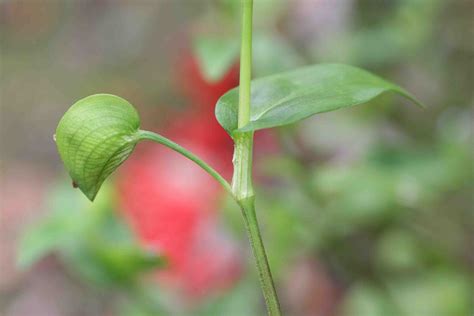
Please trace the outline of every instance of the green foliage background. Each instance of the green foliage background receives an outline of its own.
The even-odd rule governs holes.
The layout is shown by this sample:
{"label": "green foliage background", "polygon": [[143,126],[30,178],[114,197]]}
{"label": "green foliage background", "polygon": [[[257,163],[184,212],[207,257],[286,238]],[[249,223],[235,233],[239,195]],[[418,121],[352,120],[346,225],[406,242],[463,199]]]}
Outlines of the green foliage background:
{"label": "green foliage background", "polygon": [[[303,65],[322,62],[341,62],[363,67],[408,89],[429,107],[423,111],[398,98],[383,97],[364,107],[320,115],[295,126],[278,129],[277,138],[282,151],[259,160],[257,183],[259,216],[269,256],[288,314],[306,315],[288,299],[295,270],[299,262],[308,262],[316,271],[322,266],[338,290],[333,314],[345,316],[466,316],[472,313],[473,256],[472,239],[474,235],[472,123],[473,33],[473,1],[410,0],[376,1],[369,0],[325,2],[309,15],[300,14],[308,1],[255,1],[254,76],[262,76]],[[228,68],[238,50],[232,39],[238,39],[238,20],[234,1],[210,1],[139,3],[49,1],[40,6],[30,1],[0,1],[3,14],[0,23],[1,58],[0,95],[2,116],[0,125],[2,170],[24,163],[49,175],[43,179],[47,192],[18,241],[18,262],[24,271],[40,271],[33,263],[52,253],[69,276],[95,297],[96,314],[108,309],[123,315],[164,315],[184,313],[179,304],[169,299],[166,290],[143,279],[148,271],[166,265],[166,259],[143,251],[115,211],[114,192],[110,185],[92,206],[67,182],[52,140],[53,129],[66,108],[78,97],[104,91],[120,95],[140,107],[144,128],[161,126],[165,120],[187,108],[179,89],[169,83],[174,71],[171,61],[182,48],[194,51],[206,76],[212,80]],[[261,315],[263,308],[250,259],[246,274],[232,290],[208,298],[189,311],[190,315]],[[224,202],[222,216],[226,225],[245,246],[244,228],[239,214],[230,200]],[[1,308],[7,312],[16,300],[11,288],[28,288],[25,280],[1,289]],[[310,301],[318,292],[306,292]]]}

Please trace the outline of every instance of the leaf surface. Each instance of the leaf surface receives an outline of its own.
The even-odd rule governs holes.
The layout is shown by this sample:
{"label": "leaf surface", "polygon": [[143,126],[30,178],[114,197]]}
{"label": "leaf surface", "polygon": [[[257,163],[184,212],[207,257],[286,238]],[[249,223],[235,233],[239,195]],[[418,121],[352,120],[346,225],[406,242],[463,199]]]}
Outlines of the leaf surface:
{"label": "leaf surface", "polygon": [[139,117],[133,106],[125,100],[117,96],[106,94],[96,94],[80,100],[73,105],[65,114],[59,123],[55,136],[57,147],[62,160],[74,183],[92,202],[104,180],[130,155],[138,141],[137,135],[140,123]]}
{"label": "leaf surface", "polygon": [[238,106],[239,92],[238,87],[227,92],[218,100],[215,111],[217,119],[223,128],[232,136],[234,132],[252,131],[286,125],[299,121],[315,114],[366,103],[384,93],[395,93],[405,97],[417,104],[422,105],[412,95],[400,87],[368,72],[356,67],[340,64],[319,64],[258,79],[252,81],[251,90],[251,96],[250,123],[238,130],[237,123],[238,119]]}

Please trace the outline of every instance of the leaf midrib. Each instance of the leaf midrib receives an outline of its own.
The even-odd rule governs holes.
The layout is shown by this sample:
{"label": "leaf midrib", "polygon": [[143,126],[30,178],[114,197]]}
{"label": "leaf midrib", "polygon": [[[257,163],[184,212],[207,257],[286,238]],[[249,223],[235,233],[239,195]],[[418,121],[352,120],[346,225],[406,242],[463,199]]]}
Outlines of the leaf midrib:
{"label": "leaf midrib", "polygon": [[[307,89],[302,89],[297,91],[301,94],[296,97],[293,95],[283,98],[275,104],[265,108],[261,113],[251,119],[251,122],[255,122],[255,121],[260,119],[266,114],[277,108],[283,104],[293,99],[302,98],[310,95],[315,92],[313,91],[309,91],[311,90],[307,88]],[[318,99],[319,100],[324,100],[330,98],[337,97],[339,97],[350,94],[348,93],[337,93],[339,94],[335,94],[327,95]],[[378,87],[378,89],[384,90],[388,91],[393,89]],[[302,92],[300,91],[305,91],[306,90],[306,92]]]}

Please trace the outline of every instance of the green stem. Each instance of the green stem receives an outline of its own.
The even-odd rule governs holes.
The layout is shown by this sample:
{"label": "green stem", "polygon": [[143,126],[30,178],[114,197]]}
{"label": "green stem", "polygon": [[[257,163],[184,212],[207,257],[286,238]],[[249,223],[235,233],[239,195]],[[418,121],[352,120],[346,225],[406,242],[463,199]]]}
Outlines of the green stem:
{"label": "green stem", "polygon": [[268,315],[273,316],[281,316],[280,306],[267,257],[259,228],[255,210],[255,204],[254,197],[252,197],[238,202],[242,210],[248,237],[252,248],[258,270],[259,279],[267,308]]}
{"label": "green stem", "polygon": [[[252,164],[253,142],[253,132],[246,132],[244,133],[235,133],[233,137],[235,144],[233,163],[234,163],[234,172],[232,182],[232,188],[233,194],[239,205],[242,211],[248,236],[256,262],[260,282],[269,316],[277,316],[281,315],[280,307],[271,272],[258,224],[255,209],[255,197],[252,182]],[[238,121],[238,128],[242,128],[250,122],[250,103],[251,81],[252,55],[252,20],[253,0],[241,0],[242,6],[242,33],[240,67],[239,102]]]}
{"label": "green stem", "polygon": [[[238,120],[238,128],[245,126],[250,120],[250,91],[252,60],[252,22],[253,0],[242,0],[242,23],[240,69],[239,97]],[[234,173],[232,183],[232,189],[237,200],[245,199],[254,195],[252,183],[252,162],[253,132],[248,133],[235,133],[233,136],[235,145],[234,156]]]}
{"label": "green stem", "polygon": [[252,61],[252,28],[253,0],[242,0],[241,41],[240,70],[239,97],[238,126],[240,128],[246,125],[250,119],[250,88]]}
{"label": "green stem", "polygon": [[192,153],[181,146],[166,138],[158,134],[149,131],[139,130],[138,133],[138,139],[143,140],[151,140],[160,144],[164,145],[186,157],[198,165],[214,178],[223,186],[225,190],[233,196],[233,193],[231,187],[227,181],[214,169],[198,157]]}

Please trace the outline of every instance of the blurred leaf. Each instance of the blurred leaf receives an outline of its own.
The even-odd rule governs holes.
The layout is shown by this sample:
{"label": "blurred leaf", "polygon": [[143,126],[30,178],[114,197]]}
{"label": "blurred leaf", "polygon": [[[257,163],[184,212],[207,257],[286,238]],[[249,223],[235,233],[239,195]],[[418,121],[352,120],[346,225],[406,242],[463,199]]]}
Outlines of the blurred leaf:
{"label": "blurred leaf", "polygon": [[472,312],[472,280],[470,276],[464,275],[452,271],[434,270],[428,273],[414,277],[410,277],[389,282],[388,286],[392,295],[403,315],[410,316],[428,315],[433,316],[465,316]]}
{"label": "blurred leaf", "polygon": [[303,61],[294,48],[282,37],[275,35],[264,33],[262,34],[255,34],[252,45],[253,49],[253,71],[256,76],[267,76],[279,72],[286,71],[299,66],[303,65]]}
{"label": "blurred leaf", "polygon": [[468,181],[473,177],[467,171],[470,167],[469,153],[463,148],[458,147],[447,150],[442,146],[437,150],[420,148],[416,150],[392,149],[382,146],[370,151],[367,159],[355,165],[342,166],[338,165],[320,165],[313,177],[313,185],[324,197],[327,202],[325,216],[321,221],[325,221],[329,232],[347,233],[353,230],[369,225],[380,224],[395,217],[403,215],[407,208],[419,208],[431,202],[435,202],[442,198],[442,194],[454,190]]}
{"label": "blurred leaf", "polygon": [[346,166],[348,167],[333,166],[321,167],[316,174],[314,187],[318,188],[325,197],[327,201],[325,216],[325,229],[332,234],[337,233],[348,233],[358,228],[383,222],[388,218],[397,214],[398,208],[393,206],[397,206],[396,181],[392,173],[383,170],[369,165],[362,165],[355,167]]}
{"label": "blurred leaf", "polygon": [[239,52],[239,45],[238,41],[231,37],[227,38],[214,38],[201,36],[194,41],[194,47],[200,68],[205,79],[210,82],[217,82],[224,76],[232,65],[238,60]]}
{"label": "blurred leaf", "polygon": [[[258,208],[264,210],[271,210],[271,212],[263,212],[261,215],[263,222],[268,224],[265,230],[268,239],[273,241],[267,244],[268,259],[274,273],[278,274],[288,268],[288,260],[296,255],[309,250],[308,242],[310,238],[317,234],[317,228],[310,224],[310,236],[306,235],[304,228],[311,220],[311,218],[307,218],[298,207],[303,205],[299,199],[299,188],[285,190],[285,195],[280,198],[275,197],[273,194],[266,196],[260,193]],[[314,211],[310,214],[314,219]]]}
{"label": "blurred leaf", "polygon": [[415,239],[408,232],[401,230],[387,231],[378,242],[376,252],[376,262],[382,269],[382,271],[390,272],[397,271],[403,271],[417,269],[420,265],[420,257],[422,253]]}
{"label": "blurred leaf", "polygon": [[44,223],[26,232],[21,241],[18,251],[18,265],[22,268],[29,268],[34,263],[50,252],[55,250],[66,240],[70,237],[67,223],[59,220],[52,220],[49,222]]}
{"label": "blurred leaf", "polygon": [[25,268],[29,267],[44,256],[52,252],[59,250],[74,238],[75,234],[85,227],[86,222],[90,220],[87,216],[80,216],[80,211],[87,207],[85,203],[87,201],[83,196],[75,194],[70,189],[69,184],[61,184],[54,189],[50,194],[48,206],[50,213],[44,221],[35,225],[27,230],[22,237],[18,251],[18,263],[20,267]]}
{"label": "blurred leaf", "polygon": [[164,266],[167,261],[159,254],[142,248],[122,219],[113,211],[112,204],[114,198],[110,186],[105,185],[94,204],[88,203],[86,198],[70,189],[69,184],[63,183],[51,193],[49,206],[52,213],[45,222],[26,233],[19,249],[19,264],[23,267],[27,267],[46,254],[56,252],[71,270],[77,273],[88,281],[103,286],[129,286],[145,272]]}
{"label": "blurred leaf", "polygon": [[393,307],[384,295],[382,291],[376,287],[365,284],[357,284],[352,287],[344,299],[341,308],[341,315],[346,316],[358,316],[362,315],[367,316],[400,316],[395,311]]}
{"label": "blurred leaf", "polygon": [[[322,60],[341,61],[359,65],[385,67],[391,64],[399,66],[401,61],[414,60],[416,55],[429,53],[430,39],[436,31],[436,21],[443,7],[448,5],[445,1],[433,0],[403,0],[390,2],[387,6],[380,5],[376,2],[362,2],[359,9],[354,14],[362,15],[355,18],[360,21],[361,26],[352,28],[347,32],[343,32],[327,39],[323,44],[319,43],[323,52],[317,59]],[[377,21],[372,23],[367,15],[375,14]]]}
{"label": "blurred leaf", "polygon": [[160,290],[156,283],[143,286],[142,284],[132,288],[126,300],[120,304],[119,313],[120,316],[151,316],[168,315],[172,314],[173,301],[170,297],[168,292]]}
{"label": "blurred leaf", "polygon": [[165,261],[163,257],[155,253],[148,252],[142,249],[137,245],[132,245],[120,243],[106,242],[100,239],[92,239],[81,243],[73,244],[73,248],[62,250],[64,257],[71,266],[83,277],[96,284],[104,286],[127,286],[133,283],[143,273],[165,265]]}
{"label": "blurred leaf", "polygon": [[240,315],[253,316],[261,315],[259,308],[260,299],[259,296],[259,289],[256,283],[253,282],[252,279],[247,278],[242,280],[229,292],[224,295],[220,295],[205,305],[197,312],[191,314],[201,316],[216,315],[240,316]]}
{"label": "blurred leaf", "polygon": [[94,258],[100,266],[103,266],[112,279],[126,282],[133,278],[139,273],[147,271],[154,268],[163,267],[166,263],[163,257],[154,252],[148,251],[140,247],[138,243],[132,236],[130,231],[123,222],[110,211],[107,218],[104,219],[100,227],[100,231],[95,230],[90,232],[86,241],[87,250]]}
{"label": "blurred leaf", "polygon": [[84,194],[93,201],[103,182],[120,164],[126,160],[133,150],[138,140],[136,136],[140,122],[138,114],[132,105],[122,98],[106,94],[96,94],[80,100],[73,105],[64,115],[58,125],[55,136],[57,145],[61,158],[73,181],[74,185],[79,187]]}
{"label": "blurred leaf", "polygon": [[[359,68],[340,64],[322,64],[306,67],[296,70],[259,79],[252,81],[252,93],[251,97],[250,122],[238,131],[252,131],[285,125],[293,123],[318,113],[326,112],[365,103],[384,93],[390,92],[397,93],[411,100],[417,104],[421,105],[416,99],[403,89]],[[235,88],[226,93],[218,100],[216,108],[216,117],[223,128],[231,135],[237,131],[237,126],[239,90]]]}
{"label": "blurred leaf", "polygon": [[88,280],[94,283],[105,286],[124,285],[128,285],[134,282],[143,273],[159,267],[163,267],[166,263],[163,257],[155,252],[150,252],[142,248],[134,238],[129,229],[121,219],[114,213],[112,209],[108,208],[101,211],[97,210],[93,213],[101,215],[82,230],[80,234],[65,247],[61,247],[61,253],[68,264]]}

